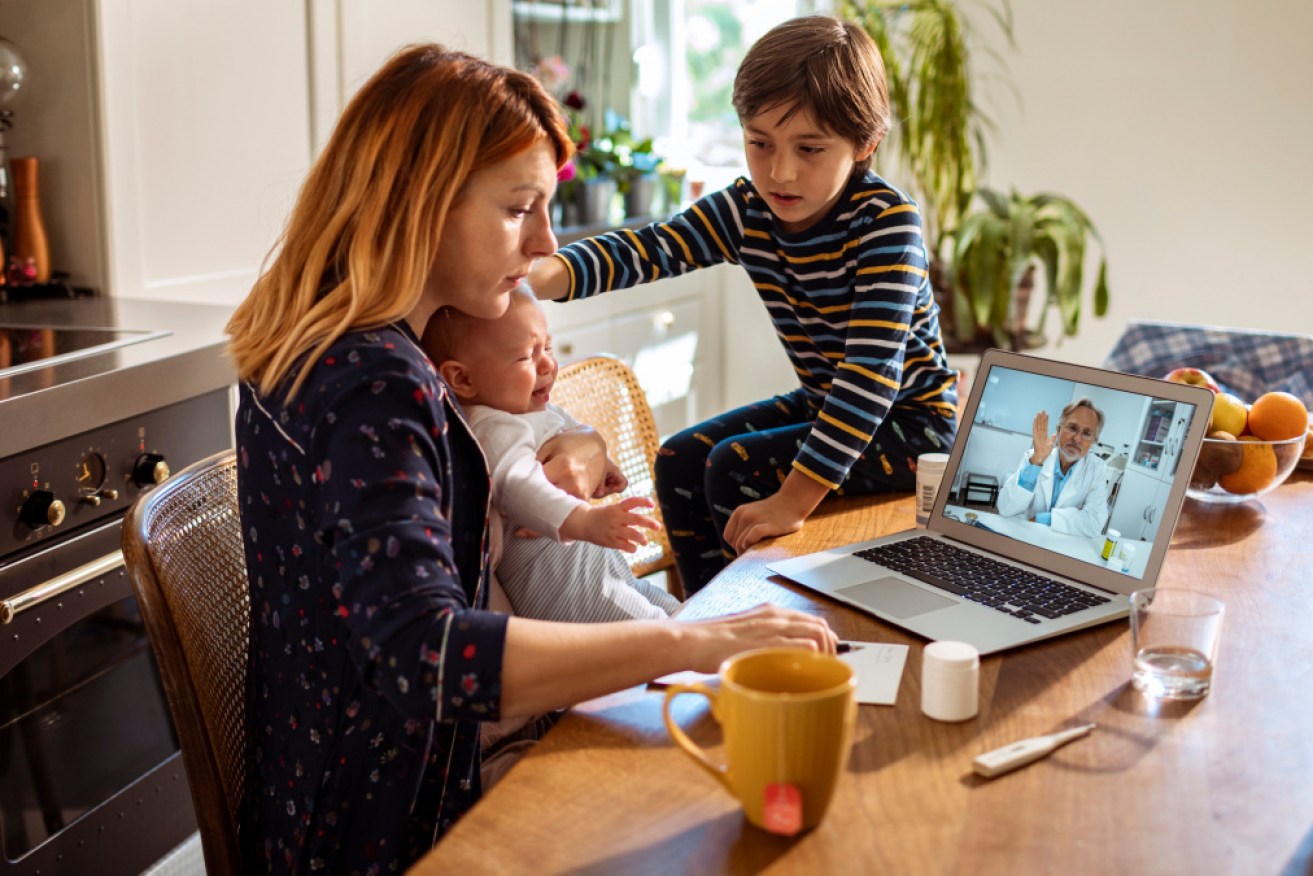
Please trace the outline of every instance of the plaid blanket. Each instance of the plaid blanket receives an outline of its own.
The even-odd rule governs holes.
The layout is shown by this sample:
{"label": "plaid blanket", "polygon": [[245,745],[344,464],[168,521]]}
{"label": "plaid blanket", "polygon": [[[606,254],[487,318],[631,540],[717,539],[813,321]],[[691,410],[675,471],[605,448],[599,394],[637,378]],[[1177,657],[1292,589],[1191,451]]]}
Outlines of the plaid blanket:
{"label": "plaid blanket", "polygon": [[1162,378],[1175,367],[1194,367],[1207,371],[1224,391],[1230,392],[1246,402],[1251,402],[1265,392],[1279,390],[1293,393],[1313,410],[1313,336],[1140,320],[1132,320],[1104,362],[1104,368]]}

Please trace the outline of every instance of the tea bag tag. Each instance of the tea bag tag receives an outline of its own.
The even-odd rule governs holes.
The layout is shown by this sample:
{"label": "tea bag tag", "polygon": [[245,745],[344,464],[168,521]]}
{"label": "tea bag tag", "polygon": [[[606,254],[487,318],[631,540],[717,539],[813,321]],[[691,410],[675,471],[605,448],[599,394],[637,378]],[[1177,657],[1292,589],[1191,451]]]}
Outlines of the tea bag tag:
{"label": "tea bag tag", "polygon": [[766,785],[764,792],[764,805],[763,818],[765,828],[770,832],[787,836],[796,835],[802,828],[802,799],[799,789],[791,783],[776,782]]}

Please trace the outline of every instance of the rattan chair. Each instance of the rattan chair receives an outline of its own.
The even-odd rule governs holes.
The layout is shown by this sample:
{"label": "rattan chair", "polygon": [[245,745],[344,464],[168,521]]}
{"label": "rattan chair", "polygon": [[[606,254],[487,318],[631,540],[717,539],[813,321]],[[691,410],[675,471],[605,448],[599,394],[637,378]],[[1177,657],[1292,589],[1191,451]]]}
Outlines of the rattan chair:
{"label": "rattan chair", "polygon": [[147,629],[177,732],[199,826],[207,872],[213,875],[241,872],[235,820],[245,781],[244,698],[249,600],[236,488],[236,462],[230,449],[190,466],[139,498],[126,518],[121,539],[126,568]]}
{"label": "rattan chair", "polygon": [[[596,355],[564,365],[560,368],[552,394],[552,401],[567,411],[579,421],[592,427],[606,440],[609,453],[629,481],[627,489],[609,502],[632,496],[644,496],[656,502],[654,464],[660,441],[651,409],[634,373],[624,361],[611,355]],[[627,556],[633,573],[640,577],[659,571],[666,571],[669,590],[678,598],[684,598],[684,591],[675,566],[674,555],[664,528],[651,535],[648,544]],[[660,520],[658,508],[653,514]]]}

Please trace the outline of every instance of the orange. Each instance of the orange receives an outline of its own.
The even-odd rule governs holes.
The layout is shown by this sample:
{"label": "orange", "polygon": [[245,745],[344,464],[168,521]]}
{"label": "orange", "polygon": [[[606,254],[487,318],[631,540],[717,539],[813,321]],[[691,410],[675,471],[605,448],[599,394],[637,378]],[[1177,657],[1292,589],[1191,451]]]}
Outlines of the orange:
{"label": "orange", "polygon": [[1309,424],[1307,408],[1299,398],[1289,392],[1266,392],[1252,404],[1248,416],[1248,430],[1254,435],[1264,440],[1278,441],[1296,438],[1305,433]]}
{"label": "orange", "polygon": [[1228,492],[1240,495],[1255,493],[1267,487],[1275,480],[1277,471],[1277,458],[1272,446],[1261,441],[1256,436],[1240,436],[1238,441],[1243,443],[1243,454],[1241,464],[1235,471],[1218,477],[1218,485]]}

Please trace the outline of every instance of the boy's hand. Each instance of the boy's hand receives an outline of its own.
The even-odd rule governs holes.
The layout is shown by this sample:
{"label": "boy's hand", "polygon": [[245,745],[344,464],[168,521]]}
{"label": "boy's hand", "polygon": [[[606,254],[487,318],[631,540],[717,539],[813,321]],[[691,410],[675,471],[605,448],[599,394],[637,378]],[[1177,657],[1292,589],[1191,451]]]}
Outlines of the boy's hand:
{"label": "boy's hand", "polygon": [[723,538],[727,545],[738,554],[765,538],[792,533],[802,528],[803,523],[829,491],[825,486],[795,470],[787,475],[778,492],[764,499],[739,506],[732,514],[726,526]]}
{"label": "boy's hand", "polygon": [[776,494],[764,499],[739,506],[731,515],[724,533],[724,539],[731,549],[740,554],[754,544],[766,538],[795,532],[801,529],[807,516],[790,507]]}
{"label": "boy's hand", "polygon": [[654,507],[654,503],[649,499],[642,497],[632,497],[613,504],[601,507],[581,506],[571,513],[560,527],[560,534],[563,539],[585,540],[604,547],[615,548],[631,553],[648,542],[644,530],[658,530],[661,526],[651,517],[637,510]]}
{"label": "boy's hand", "polygon": [[539,300],[555,300],[564,297],[569,291],[569,279],[565,265],[560,259],[548,256],[539,258],[532,265],[526,282]]}

